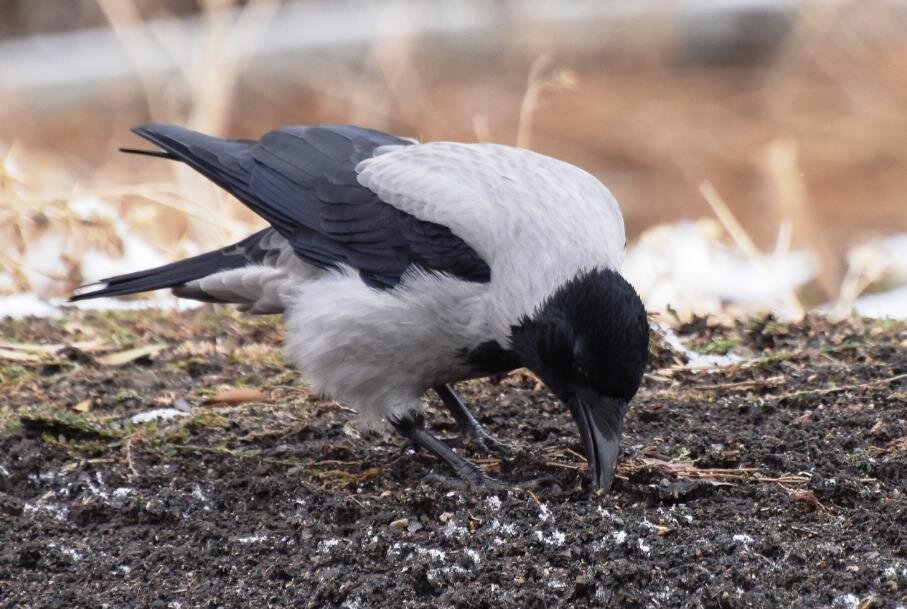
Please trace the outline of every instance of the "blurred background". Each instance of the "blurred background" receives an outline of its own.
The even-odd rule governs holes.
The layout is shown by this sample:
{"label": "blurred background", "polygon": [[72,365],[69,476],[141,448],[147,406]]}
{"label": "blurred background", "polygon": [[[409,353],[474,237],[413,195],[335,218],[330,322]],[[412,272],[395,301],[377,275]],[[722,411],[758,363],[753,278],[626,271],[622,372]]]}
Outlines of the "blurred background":
{"label": "blurred background", "polygon": [[[0,314],[59,313],[59,299],[79,284],[229,244],[262,224],[243,207],[185,168],[160,160],[123,155],[116,148],[141,144],[128,129],[146,121],[172,122],[226,137],[257,137],[275,126],[297,123],[353,123],[427,140],[481,141],[520,145],[572,162],[598,176],[613,192],[623,207],[629,237],[625,271],[652,310],[741,313],[767,309],[792,318],[814,309],[907,318],[907,2],[891,0],[637,0],[418,0],[3,0],[0,11]],[[158,296],[154,303],[173,304],[170,296]]]}

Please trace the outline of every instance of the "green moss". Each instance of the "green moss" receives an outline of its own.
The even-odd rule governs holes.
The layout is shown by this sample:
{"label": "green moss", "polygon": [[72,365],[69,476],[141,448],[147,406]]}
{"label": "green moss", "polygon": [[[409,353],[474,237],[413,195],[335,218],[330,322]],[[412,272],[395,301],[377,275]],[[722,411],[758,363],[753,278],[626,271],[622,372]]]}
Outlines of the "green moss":
{"label": "green moss", "polygon": [[82,440],[119,439],[123,434],[118,425],[104,424],[88,416],[81,413],[47,404],[43,404],[19,413],[19,420],[22,428],[29,431],[58,438]]}
{"label": "green moss", "polygon": [[16,384],[33,380],[36,376],[35,370],[16,364],[0,366],[0,386],[10,384]]}
{"label": "green moss", "polygon": [[207,365],[206,361],[196,356],[192,356],[169,362],[165,365],[164,370],[168,372],[172,372],[191,371]]}
{"label": "green moss", "polygon": [[183,427],[188,430],[213,429],[223,429],[229,426],[230,423],[228,419],[210,410],[198,410],[188,420]]}
{"label": "green moss", "polygon": [[709,342],[698,344],[692,344],[689,348],[693,351],[702,355],[725,355],[741,344],[738,339],[718,338]]}

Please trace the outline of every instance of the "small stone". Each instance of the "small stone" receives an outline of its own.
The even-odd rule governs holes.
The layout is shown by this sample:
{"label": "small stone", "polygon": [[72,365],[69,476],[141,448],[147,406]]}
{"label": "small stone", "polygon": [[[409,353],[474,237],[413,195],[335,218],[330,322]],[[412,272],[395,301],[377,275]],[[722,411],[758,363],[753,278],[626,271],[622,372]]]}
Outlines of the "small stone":
{"label": "small stone", "polygon": [[389,524],[390,528],[399,531],[401,531],[407,528],[409,524],[409,518],[402,518],[397,520],[393,521]]}

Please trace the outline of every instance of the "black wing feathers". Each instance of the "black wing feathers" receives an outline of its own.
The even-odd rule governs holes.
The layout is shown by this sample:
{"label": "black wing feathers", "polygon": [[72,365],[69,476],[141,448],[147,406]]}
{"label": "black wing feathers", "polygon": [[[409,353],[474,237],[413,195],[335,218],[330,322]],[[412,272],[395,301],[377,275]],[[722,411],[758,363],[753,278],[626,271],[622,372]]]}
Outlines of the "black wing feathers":
{"label": "black wing feathers", "polygon": [[262,264],[272,251],[267,245],[275,229],[267,228],[231,246],[158,267],[100,280],[106,285],[100,289],[70,297],[71,302],[104,296],[118,296],[166,288],[173,288],[218,272],[239,268],[253,264]]}
{"label": "black wing feathers", "polygon": [[358,183],[355,167],[360,161],[372,156],[376,147],[388,145],[409,145],[408,141],[381,132],[352,126],[338,125],[282,128],[267,134],[259,141],[218,139],[175,126],[151,124],[136,128],[135,132],[163,149],[163,154],[186,163],[228,191],[266,220],[291,244],[295,253],[309,263],[325,268],[346,264],[359,270],[364,281],[372,286],[386,288],[395,286],[408,268],[415,265],[429,271],[445,272],[470,281],[484,282],[490,280],[490,269],[472,248],[443,225],[423,221],[384,202],[374,193]]}

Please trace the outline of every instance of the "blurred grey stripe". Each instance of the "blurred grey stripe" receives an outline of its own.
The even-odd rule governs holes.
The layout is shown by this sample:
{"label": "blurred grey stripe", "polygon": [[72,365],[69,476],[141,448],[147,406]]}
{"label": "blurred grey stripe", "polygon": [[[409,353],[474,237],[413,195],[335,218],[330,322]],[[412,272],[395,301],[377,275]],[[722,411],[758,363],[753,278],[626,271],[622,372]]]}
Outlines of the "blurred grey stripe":
{"label": "blurred grey stripe", "polygon": [[[306,52],[362,47],[388,35],[386,18],[390,11],[406,12],[401,34],[433,34],[461,38],[464,50],[476,50],[475,45],[499,45],[507,38],[506,31],[518,22],[562,24],[578,21],[588,26],[590,20],[600,21],[603,27],[612,26],[646,15],[651,16],[660,13],[679,18],[685,30],[693,23],[710,24],[708,31],[727,36],[714,19],[737,18],[743,13],[781,16],[800,3],[795,0],[700,0],[670,3],[659,0],[513,0],[498,3],[487,0],[425,0],[410,3],[384,0],[313,0],[282,5],[254,51],[254,57],[285,56],[304,61]],[[135,69],[116,35],[107,27],[66,33],[0,41],[0,88],[17,90],[51,88],[88,84],[134,75]],[[153,21],[148,26],[163,40],[191,40],[188,32],[202,25],[199,17]],[[170,56],[163,50],[148,57],[143,69],[153,73],[165,73],[178,69]],[[738,28],[729,28],[728,32],[732,35]]]}

